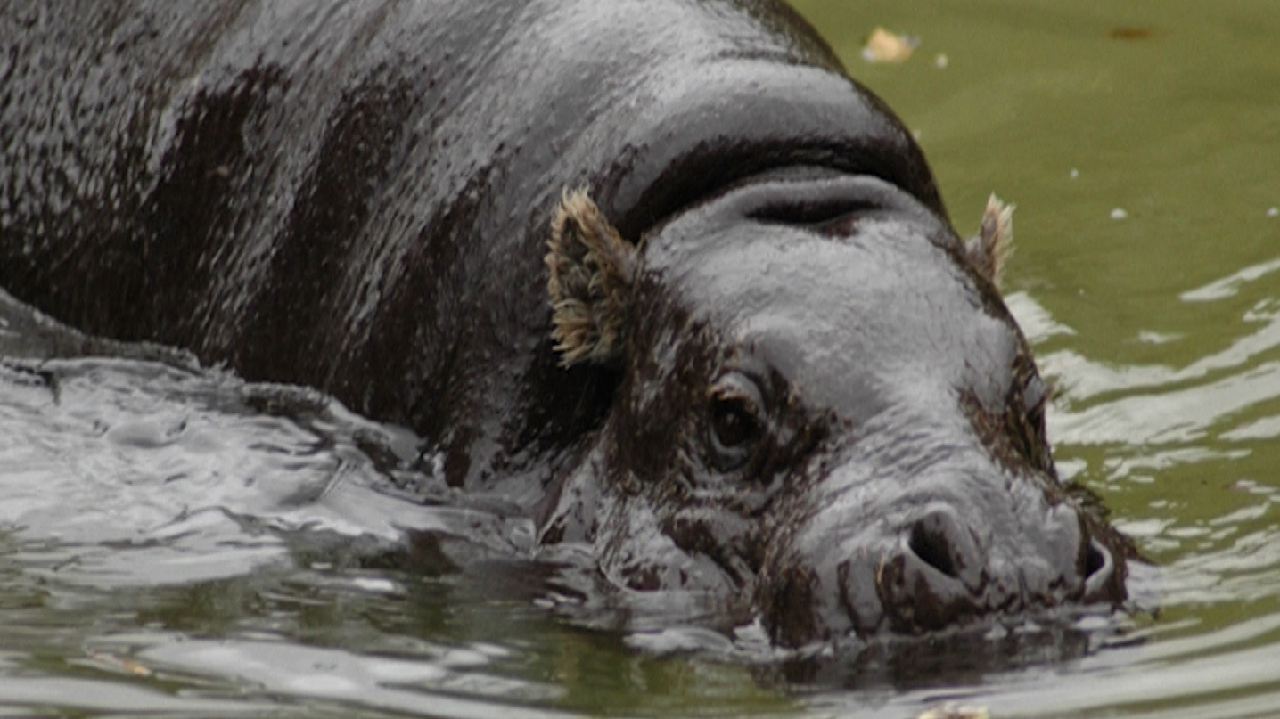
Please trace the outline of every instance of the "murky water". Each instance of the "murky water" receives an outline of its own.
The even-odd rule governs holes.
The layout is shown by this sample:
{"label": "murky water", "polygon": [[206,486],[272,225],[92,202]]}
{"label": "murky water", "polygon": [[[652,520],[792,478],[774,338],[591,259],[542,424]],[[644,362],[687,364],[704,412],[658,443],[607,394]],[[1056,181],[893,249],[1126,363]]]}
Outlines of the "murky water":
{"label": "murky water", "polygon": [[[1137,614],[1116,632],[1034,635],[1009,663],[977,661],[1005,639],[983,638],[973,666],[928,667],[929,647],[914,647],[917,669],[806,673],[753,652],[750,628],[732,639],[696,629],[645,632],[644,606],[577,608],[548,589],[549,569],[525,560],[531,529],[497,498],[456,498],[415,465],[414,440],[407,433],[354,416],[326,398],[295,388],[246,384],[226,374],[169,363],[114,359],[9,360],[0,371],[0,713],[195,716],[394,716],[723,715],[911,717],[946,701],[989,708],[993,716],[1264,717],[1280,715],[1280,215],[1280,5],[1256,2],[843,2],[796,2],[830,37],[854,73],[886,97],[921,137],[959,227],[971,228],[992,189],[1017,204],[1017,250],[1006,279],[1010,301],[1060,390],[1049,419],[1060,469],[1103,495],[1118,522],[1160,566],[1158,614]],[[906,63],[871,65],[858,58],[859,42],[878,24],[922,40]],[[0,351],[30,354],[12,329],[0,333]],[[633,631],[609,630],[622,616]]]}

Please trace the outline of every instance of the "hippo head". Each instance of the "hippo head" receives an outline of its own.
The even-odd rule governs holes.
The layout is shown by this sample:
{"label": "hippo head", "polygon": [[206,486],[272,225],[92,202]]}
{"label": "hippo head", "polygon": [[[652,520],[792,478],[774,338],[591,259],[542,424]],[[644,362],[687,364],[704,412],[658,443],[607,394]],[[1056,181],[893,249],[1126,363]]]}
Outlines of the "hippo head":
{"label": "hippo head", "polygon": [[1126,540],[1069,495],[1056,477],[1045,429],[1046,384],[1040,377],[1022,334],[996,291],[1001,215],[990,207],[980,236],[966,242],[912,195],[881,179],[800,168],[753,177],[671,217],[634,244],[624,241],[584,194],[567,195],[556,218],[548,261],[556,338],[564,362],[605,364],[619,373],[611,411],[543,529],[545,542],[572,537],[593,543],[604,575],[627,590],[706,590],[732,599],[760,618],[775,642],[789,647],[851,634],[926,632],[992,617],[1042,612],[1064,604],[1114,604],[1125,600]]}

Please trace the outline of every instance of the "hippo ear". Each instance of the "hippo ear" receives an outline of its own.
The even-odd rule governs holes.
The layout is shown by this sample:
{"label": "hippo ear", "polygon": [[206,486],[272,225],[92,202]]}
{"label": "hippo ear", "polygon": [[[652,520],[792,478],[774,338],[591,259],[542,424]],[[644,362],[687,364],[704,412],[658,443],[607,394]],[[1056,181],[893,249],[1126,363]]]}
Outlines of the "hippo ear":
{"label": "hippo ear", "polygon": [[982,217],[978,234],[965,241],[965,254],[970,263],[984,276],[996,286],[1000,286],[1005,263],[1012,252],[1012,216],[1015,206],[1004,203],[992,193]]}
{"label": "hippo ear", "polygon": [[552,233],[545,261],[549,269],[547,289],[553,311],[551,335],[565,367],[584,362],[610,364],[623,353],[622,340],[629,307],[637,253],[636,247],[624,240],[582,189],[571,192],[566,191],[552,221]]}

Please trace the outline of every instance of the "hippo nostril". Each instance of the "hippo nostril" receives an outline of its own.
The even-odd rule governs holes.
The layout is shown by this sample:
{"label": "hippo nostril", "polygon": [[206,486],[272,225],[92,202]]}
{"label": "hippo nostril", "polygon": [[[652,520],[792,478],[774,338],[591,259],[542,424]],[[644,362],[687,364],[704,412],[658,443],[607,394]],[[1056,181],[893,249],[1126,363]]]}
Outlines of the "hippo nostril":
{"label": "hippo nostril", "polygon": [[891,627],[898,631],[916,631],[939,629],[983,612],[984,588],[987,578],[981,545],[969,527],[958,520],[956,509],[940,507],[927,512],[912,524],[897,552],[884,559],[875,576],[877,590]]}
{"label": "hippo nostril", "polygon": [[1108,558],[1103,554],[1104,550],[1094,541],[1088,541],[1086,551],[1084,577],[1090,577],[1105,569],[1109,565]]}
{"label": "hippo nostril", "polygon": [[1085,563],[1086,571],[1083,601],[1123,601],[1126,594],[1124,586],[1124,571],[1122,566],[1118,567],[1115,559],[1108,548],[1095,540],[1088,540]]}
{"label": "hippo nostril", "polygon": [[958,571],[950,544],[941,526],[936,522],[930,522],[928,518],[918,521],[913,527],[908,543],[910,550],[924,562],[948,577],[958,578]]}

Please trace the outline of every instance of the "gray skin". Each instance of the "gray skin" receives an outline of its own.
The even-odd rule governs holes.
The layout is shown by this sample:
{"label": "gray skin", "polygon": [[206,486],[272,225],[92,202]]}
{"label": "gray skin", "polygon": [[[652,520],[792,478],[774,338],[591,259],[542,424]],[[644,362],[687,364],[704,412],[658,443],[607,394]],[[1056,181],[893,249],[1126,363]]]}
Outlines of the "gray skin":
{"label": "gray skin", "polygon": [[1120,602],[1129,543],[1092,513],[1070,500],[1057,480],[1043,426],[1048,386],[1039,378],[1023,337],[966,244],[916,199],[876,178],[839,176],[812,170],[759,178],[727,191],[650,232],[626,276],[626,323],[615,355],[622,377],[615,403],[587,463],[568,482],[544,531],[543,540],[595,541],[601,569],[613,582],[639,591],[679,588],[736,597],[762,616],[775,641],[791,646],[852,633],[922,632],[999,614],[1014,615],[1063,605]]}
{"label": "gray skin", "polygon": [[[1045,389],[1018,328],[995,291],[990,251],[965,245],[951,228],[931,172],[912,137],[884,104],[847,76],[828,46],[787,6],[765,0],[437,0],[428,3],[243,0],[14,0],[0,4],[0,284],[17,297],[93,335],[179,346],[252,379],[314,385],[366,415],[415,428],[453,487],[509,495],[538,520],[542,543],[589,542],[604,576],[630,590],[694,590],[722,598],[733,617],[760,616],[775,642],[792,646],[854,633],[917,632],[1058,607],[1123,603],[1129,543],[1058,484],[1044,432]],[[617,235],[610,262],[579,264],[575,318],[548,288],[547,246],[554,218],[565,229],[562,192],[586,189],[594,216],[569,213],[571,241]],[[549,262],[572,268],[591,253],[570,241]],[[573,343],[551,337],[561,321],[588,321]]]}

